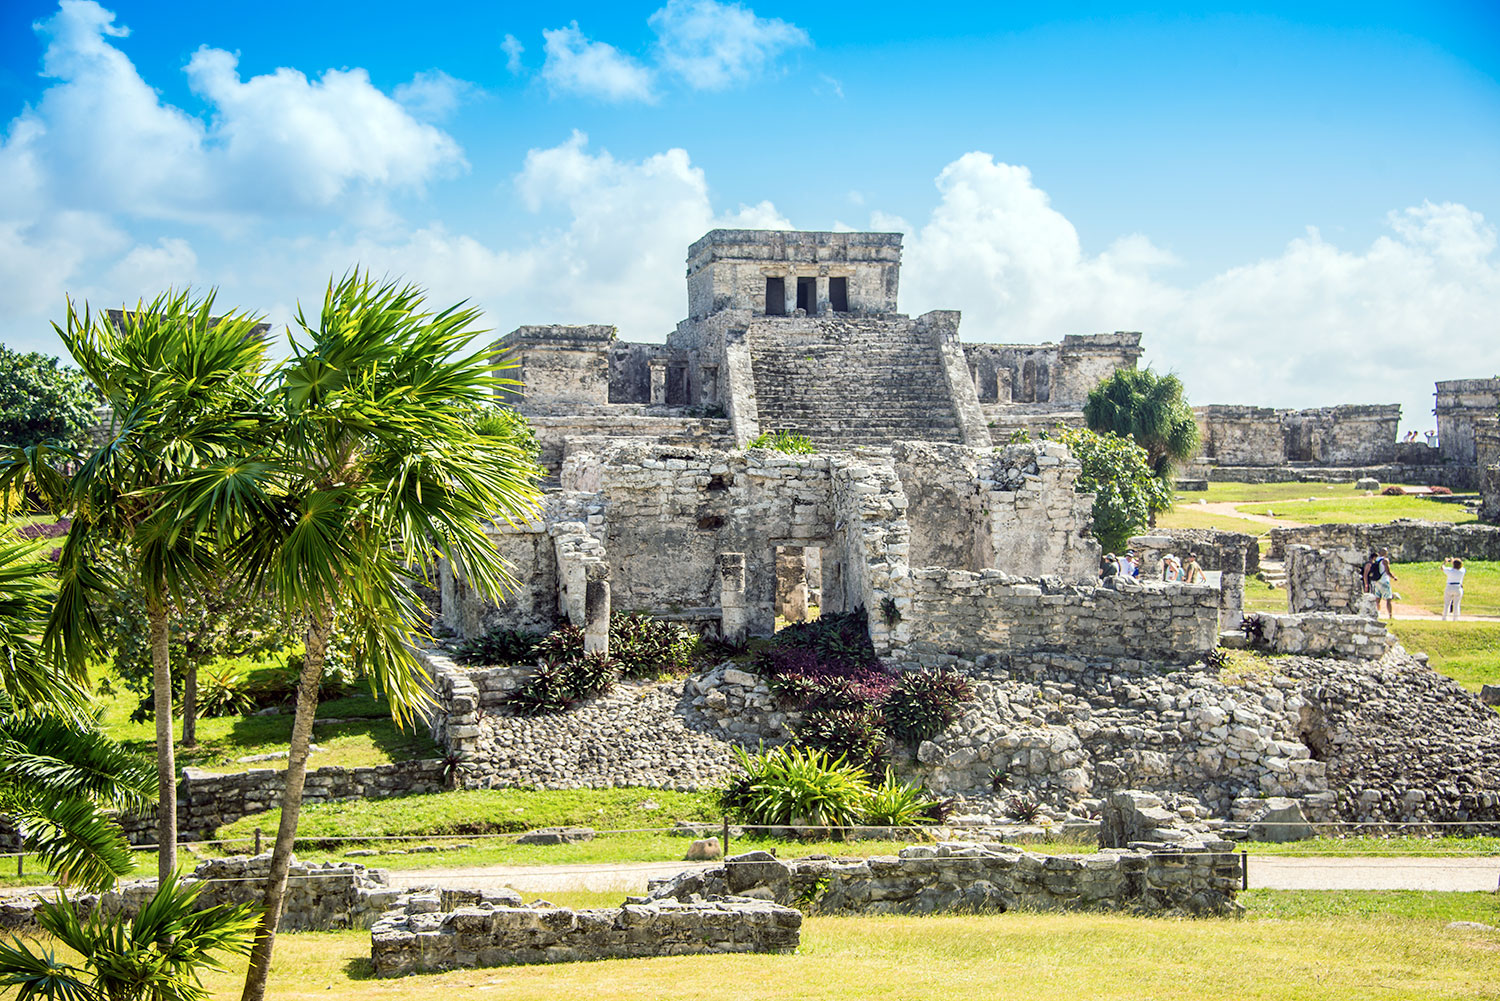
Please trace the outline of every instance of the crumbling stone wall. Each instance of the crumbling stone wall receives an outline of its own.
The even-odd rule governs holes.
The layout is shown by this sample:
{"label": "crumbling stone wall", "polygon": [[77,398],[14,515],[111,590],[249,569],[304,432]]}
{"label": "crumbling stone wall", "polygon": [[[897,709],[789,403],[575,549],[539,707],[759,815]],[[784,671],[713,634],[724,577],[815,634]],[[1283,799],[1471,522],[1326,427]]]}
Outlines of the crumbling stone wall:
{"label": "crumbling stone wall", "polygon": [[1288,463],[1311,463],[1324,466],[1353,466],[1395,462],[1400,406],[1393,405],[1348,405],[1300,410],[1285,410],[1236,405],[1217,405],[1194,407],[1202,442],[1201,456],[1227,466],[1278,466]]}
{"label": "crumbling stone wall", "polygon": [[604,325],[523,325],[495,342],[496,353],[515,365],[501,374],[524,384],[504,388],[498,391],[507,402],[530,399],[549,402],[588,405],[609,403],[610,390],[608,352],[617,328]]}
{"label": "crumbling stone wall", "polygon": [[1297,614],[1280,615],[1265,613],[1254,613],[1263,628],[1262,639],[1257,643],[1257,647],[1276,654],[1300,654],[1313,657],[1329,657],[1350,661],[1382,659],[1397,643],[1379,619],[1364,614],[1354,615],[1325,612],[1308,612]]}
{"label": "crumbling stone wall", "polygon": [[[217,829],[243,817],[278,807],[284,790],[285,770],[260,768],[234,773],[217,773],[188,766],[178,784],[178,834],[185,839],[211,839]],[[442,759],[417,759],[371,766],[326,766],[311,770],[306,774],[303,800],[305,804],[437,792],[447,788]],[[156,822],[154,812],[140,816],[129,815],[118,818],[132,844],[155,844]]]}
{"label": "crumbling stone wall", "polygon": [[[368,926],[401,895],[388,885],[388,873],[348,862],[309,863],[292,860],[279,928],[280,932],[325,931]],[[223,904],[260,904],[270,870],[270,854],[232,857],[202,861],[181,885],[201,887],[196,906],[200,910]],[[156,880],[126,882],[101,894],[69,894],[82,916],[98,909],[107,914],[135,915],[156,892]],[[0,931],[12,934],[34,934],[40,931],[35,921],[37,897],[31,894],[0,900]]]}
{"label": "crumbling stone wall", "polygon": [[1089,335],[1067,335],[1062,342],[1024,345],[1006,344],[965,344],[963,348],[979,400],[983,403],[1060,404],[1076,408],[1084,402],[1092,389],[1116,370],[1134,368],[1141,354],[1139,332],[1118,332]]}
{"label": "crumbling stone wall", "polygon": [[1400,519],[1386,524],[1334,524],[1270,529],[1268,555],[1274,559],[1282,558],[1288,546],[1301,544],[1320,549],[1354,549],[1367,553],[1373,548],[1390,548],[1392,562],[1430,562],[1456,556],[1468,560],[1500,560],[1500,527],[1481,525]]}
{"label": "crumbling stone wall", "polygon": [[1374,597],[1365,593],[1362,576],[1366,551],[1355,549],[1318,549],[1304,545],[1285,546],[1286,581],[1289,611],[1293,613],[1322,611],[1375,617]]}
{"label": "crumbling stone wall", "polygon": [[974,658],[1000,649],[1019,652],[1070,651],[1082,657],[1112,655],[1173,662],[1196,659],[1218,644],[1218,589],[1202,584],[1171,584],[1114,577],[1095,585],[1070,584],[1053,578],[1018,578],[993,569],[975,572],[926,568],[912,570],[913,606],[905,656],[924,664],[939,664],[946,657]]}
{"label": "crumbling stone wall", "polygon": [[384,916],[372,929],[371,958],[377,977],[463,968],[664,956],[736,953],[779,953],[795,951],[800,942],[801,913],[793,908],[761,900],[738,898],[707,900],[636,900],[616,909],[574,909],[539,905],[523,906],[484,901],[450,910],[439,910],[436,895],[409,898],[407,905]]}
{"label": "crumbling stone wall", "polygon": [[1234,898],[1240,882],[1240,864],[1231,844],[1214,840],[1152,851],[1110,850],[1087,856],[1040,855],[1003,843],[948,842],[902,848],[897,855],[846,862],[823,858],[782,862],[763,850],[730,857],[721,866],[652,883],[648,892],[653,901],[680,901],[738,893],[797,907],[811,915],[918,914],[1066,910],[1202,916],[1235,914],[1241,910]]}
{"label": "crumbling stone wall", "polygon": [[1207,575],[1218,575],[1220,629],[1236,629],[1242,616],[1245,576],[1259,570],[1259,547],[1257,538],[1247,534],[1208,529],[1154,530],[1151,534],[1132,537],[1129,543],[1141,565],[1141,576],[1150,579],[1160,579],[1163,557],[1171,553],[1184,563],[1192,554],[1197,554],[1199,563]]}
{"label": "crumbling stone wall", "polygon": [[1471,466],[1480,463],[1476,439],[1476,422],[1494,418],[1500,411],[1500,376],[1486,379],[1469,379],[1438,381],[1435,386],[1435,411],[1440,450],[1444,458],[1452,462]]}

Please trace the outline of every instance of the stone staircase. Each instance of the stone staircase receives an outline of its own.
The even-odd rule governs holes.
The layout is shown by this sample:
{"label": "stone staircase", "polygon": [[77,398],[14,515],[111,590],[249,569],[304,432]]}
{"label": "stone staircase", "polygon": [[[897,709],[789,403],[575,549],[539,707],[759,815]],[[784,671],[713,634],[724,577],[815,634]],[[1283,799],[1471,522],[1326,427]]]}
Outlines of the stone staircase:
{"label": "stone staircase", "polygon": [[896,439],[961,442],[962,436],[938,350],[912,321],[904,317],[849,319],[843,318],[759,318],[749,329],[749,342],[761,431],[790,430],[804,434],[820,446],[835,448],[887,444]]}

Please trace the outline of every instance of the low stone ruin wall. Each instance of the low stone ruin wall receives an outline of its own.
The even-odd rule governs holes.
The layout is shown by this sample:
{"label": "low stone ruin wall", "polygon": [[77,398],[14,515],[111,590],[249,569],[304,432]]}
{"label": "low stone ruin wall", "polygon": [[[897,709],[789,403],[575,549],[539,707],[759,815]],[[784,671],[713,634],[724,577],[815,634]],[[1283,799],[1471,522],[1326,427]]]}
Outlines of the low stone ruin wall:
{"label": "low stone ruin wall", "polygon": [[[368,926],[400,897],[400,892],[388,885],[386,872],[347,862],[304,863],[294,860],[290,868],[280,931],[324,931]],[[203,861],[182,884],[186,886],[201,885],[197,909],[223,904],[260,904],[270,865],[270,854],[251,857],[237,856]],[[103,893],[70,895],[84,916],[99,908],[105,913],[133,916],[156,893],[156,880],[129,882]],[[16,934],[37,933],[35,914],[38,898],[33,894],[0,900],[0,931]]]}
{"label": "low stone ruin wall", "polygon": [[1285,549],[1286,580],[1289,612],[1295,613],[1324,611],[1375,617],[1374,599],[1364,591],[1362,576],[1365,554],[1355,549],[1319,549],[1304,545],[1287,545]]}
{"label": "low stone ruin wall", "polygon": [[953,571],[930,568],[912,570],[913,604],[910,616],[908,658],[923,664],[938,664],[951,657],[973,658],[995,651],[1068,651],[1080,656],[1124,656],[1175,662],[1191,661],[1217,646],[1219,591],[1207,585],[1170,584],[1113,577],[1096,586],[1069,584],[1053,578],[1016,578],[997,570]]}
{"label": "low stone ruin wall", "polygon": [[443,911],[435,895],[409,898],[405,907],[389,913],[373,926],[371,956],[377,977],[451,969],[662,956],[738,953],[785,953],[797,950],[803,914],[790,907],[751,898],[694,901],[656,900],[628,903],[617,909],[574,909],[545,906],[511,906],[484,901]]}
{"label": "low stone ruin wall", "polygon": [[1248,534],[1212,529],[1154,529],[1148,534],[1133,537],[1128,541],[1140,559],[1142,576],[1159,577],[1162,557],[1170,552],[1183,561],[1192,553],[1197,553],[1200,565],[1204,570],[1235,574],[1253,574],[1259,570],[1259,546],[1257,537]]}
{"label": "low stone ruin wall", "polygon": [[1386,524],[1335,524],[1271,529],[1269,555],[1272,559],[1283,559],[1287,546],[1300,544],[1322,549],[1353,549],[1367,554],[1371,548],[1390,548],[1392,562],[1433,562],[1452,557],[1477,560],[1500,560],[1500,526],[1495,526],[1402,519]]}
{"label": "low stone ruin wall", "polygon": [[1255,644],[1256,648],[1277,654],[1298,654],[1314,657],[1330,657],[1342,660],[1380,660],[1397,644],[1395,639],[1379,619],[1361,615],[1313,612],[1309,613],[1279,615],[1266,613],[1255,613],[1254,618],[1262,624],[1262,636]]}
{"label": "low stone ruin wall", "polygon": [[1105,850],[1095,855],[1071,856],[1032,854],[1009,844],[953,842],[906,847],[897,854],[853,862],[808,858],[787,863],[762,850],[731,857],[721,866],[652,883],[648,896],[655,901],[741,895],[796,907],[811,915],[921,914],[1059,910],[1121,912],[1149,915],[1230,915],[1242,910],[1233,897],[1241,882],[1240,862],[1229,842],[1190,842],[1154,850]]}
{"label": "low stone ruin wall", "polygon": [[1493,524],[1500,524],[1500,464],[1486,466],[1481,474],[1480,489],[1482,500],[1481,516],[1484,520]]}
{"label": "low stone ruin wall", "polygon": [[1202,475],[1215,482],[1265,483],[1286,482],[1332,483],[1353,483],[1364,478],[1372,478],[1383,484],[1395,483],[1447,487],[1458,492],[1476,489],[1477,471],[1476,466],[1450,463],[1429,464],[1424,463],[1359,466],[1282,465],[1274,466],[1210,465],[1189,467],[1192,475]]}
{"label": "low stone ruin wall", "polygon": [[[278,807],[285,788],[285,769],[253,769],[238,773],[221,774],[188,767],[178,785],[178,837],[187,840],[212,838],[218,828],[246,816]],[[303,804],[439,792],[447,788],[444,762],[440,759],[421,759],[377,765],[352,767],[326,766],[306,773]],[[154,815],[120,817],[128,839],[135,845],[155,844],[156,820]]]}

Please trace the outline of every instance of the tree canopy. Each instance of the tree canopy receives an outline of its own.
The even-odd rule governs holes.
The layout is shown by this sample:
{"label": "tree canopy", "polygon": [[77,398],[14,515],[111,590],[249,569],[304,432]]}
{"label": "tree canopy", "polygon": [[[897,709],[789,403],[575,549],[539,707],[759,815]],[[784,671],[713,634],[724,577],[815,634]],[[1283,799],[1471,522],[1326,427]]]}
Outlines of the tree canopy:
{"label": "tree canopy", "polygon": [[1108,432],[1129,437],[1146,452],[1153,474],[1164,479],[1170,478],[1175,467],[1191,458],[1198,450],[1200,433],[1180,379],[1174,374],[1160,375],[1148,369],[1119,369],[1089,392],[1083,411],[1088,428],[1096,432]]}
{"label": "tree canopy", "polygon": [[1145,450],[1127,437],[1110,432],[1101,433],[1083,429],[1060,427],[1050,435],[1066,445],[1083,467],[1074,487],[1079,493],[1094,493],[1093,532],[1106,550],[1121,551],[1129,537],[1147,526],[1153,512],[1165,509],[1170,503],[1172,494],[1168,484],[1154,473]]}
{"label": "tree canopy", "polygon": [[93,423],[97,397],[83,373],[61,364],[59,359],[34,352],[22,353],[0,344],[0,446],[30,446],[46,441],[79,444]]}

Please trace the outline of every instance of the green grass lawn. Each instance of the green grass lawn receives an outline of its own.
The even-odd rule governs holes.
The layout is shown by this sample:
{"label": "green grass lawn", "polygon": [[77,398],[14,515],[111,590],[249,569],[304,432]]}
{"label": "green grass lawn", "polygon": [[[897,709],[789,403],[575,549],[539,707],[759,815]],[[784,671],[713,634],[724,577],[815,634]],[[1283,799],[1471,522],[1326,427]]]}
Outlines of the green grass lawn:
{"label": "green grass lawn", "polygon": [[[327,765],[356,766],[442,756],[425,731],[401,730],[391,718],[388,703],[372,695],[362,682],[352,696],[321,702],[316,719],[341,719],[349,722],[315,726],[313,740],[321,750],[311,755],[311,769]],[[278,762],[240,763],[237,758],[286,750],[294,717],[289,713],[272,716],[236,716],[199,719],[197,724],[198,744],[194,749],[177,748],[178,768],[193,766],[224,772],[278,767]],[[106,734],[154,761],[155,734],[153,721],[132,722],[129,717],[138,703],[138,696],[115,681],[116,694],[101,696]],[[176,721],[176,731],[180,738],[181,720]]]}
{"label": "green grass lawn", "polygon": [[[1201,510],[1191,503],[1179,501],[1173,508],[1157,516],[1157,527],[1167,529],[1212,529],[1245,533],[1257,537],[1265,536],[1272,526],[1234,516]],[[1150,529],[1145,529],[1142,534],[1149,534]]]}
{"label": "green grass lawn", "polygon": [[[1500,924],[1500,910],[1493,894],[1362,894],[1254,891],[1244,895],[1245,920],[1185,920],[1085,914],[814,918],[804,921],[801,948],[793,955],[715,955],[464,970],[383,980],[369,978],[369,933],[360,931],[283,935],[277,941],[269,996],[280,999],[401,997],[402,1001],[448,1001],[459,993],[519,1000],[564,997],[694,999],[906,999],[937,998],[1031,1001],[1038,997],[1117,999],[1341,1001],[1348,999],[1494,999],[1500,934],[1445,929],[1450,919]],[[235,996],[246,964],[238,961],[206,977],[205,985],[214,996]],[[608,904],[595,895],[547,895],[558,903]]]}
{"label": "green grass lawn", "polygon": [[1209,502],[1263,502],[1314,497],[1335,499],[1352,498],[1363,498],[1367,492],[1355,489],[1353,483],[1338,484],[1292,481],[1256,484],[1211,481],[1207,491],[1180,492],[1176,496],[1181,500],[1193,501],[1201,498]]}
{"label": "green grass lawn", "polygon": [[1305,524],[1354,523],[1383,523],[1405,518],[1462,523],[1476,522],[1478,518],[1462,504],[1440,502],[1417,496],[1328,496],[1315,492],[1306,492],[1301,499],[1288,499],[1270,502],[1238,504],[1237,511],[1271,516]]}
{"label": "green grass lawn", "polygon": [[1398,620],[1389,627],[1407,651],[1428,653],[1430,665],[1439,672],[1454,679],[1472,691],[1478,691],[1482,684],[1500,684],[1500,622],[1456,622]]}
{"label": "green grass lawn", "polygon": [[[1398,563],[1392,568],[1397,578],[1396,588],[1405,603],[1415,605],[1439,615],[1442,611],[1442,596],[1446,582],[1440,562]],[[1468,615],[1500,615],[1500,562],[1491,561],[1465,560],[1464,596],[1462,612]]]}
{"label": "green grass lawn", "polygon": [[1264,580],[1247,575],[1244,582],[1244,598],[1243,607],[1245,611],[1264,612],[1281,614],[1287,612],[1287,591],[1283,588],[1272,589]]}

